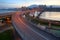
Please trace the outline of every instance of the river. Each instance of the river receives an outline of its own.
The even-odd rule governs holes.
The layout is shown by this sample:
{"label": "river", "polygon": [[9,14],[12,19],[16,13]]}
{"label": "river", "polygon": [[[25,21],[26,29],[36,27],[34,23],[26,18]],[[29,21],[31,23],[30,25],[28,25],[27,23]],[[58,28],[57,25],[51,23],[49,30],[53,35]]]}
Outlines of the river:
{"label": "river", "polygon": [[41,18],[51,20],[55,20],[60,21],[60,12],[43,12],[40,17]]}
{"label": "river", "polygon": [[9,12],[14,12],[14,10],[1,10],[0,8],[0,14],[3,13],[1,14]]}

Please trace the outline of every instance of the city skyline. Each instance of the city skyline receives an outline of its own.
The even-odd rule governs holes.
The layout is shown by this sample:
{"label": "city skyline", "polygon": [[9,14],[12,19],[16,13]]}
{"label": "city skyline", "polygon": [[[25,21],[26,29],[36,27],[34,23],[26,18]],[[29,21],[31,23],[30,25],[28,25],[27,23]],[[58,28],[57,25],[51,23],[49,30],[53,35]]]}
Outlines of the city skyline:
{"label": "city skyline", "polygon": [[60,0],[0,0],[0,8],[19,8],[23,6],[29,6],[34,4],[39,5],[60,5],[59,1],[60,3]]}

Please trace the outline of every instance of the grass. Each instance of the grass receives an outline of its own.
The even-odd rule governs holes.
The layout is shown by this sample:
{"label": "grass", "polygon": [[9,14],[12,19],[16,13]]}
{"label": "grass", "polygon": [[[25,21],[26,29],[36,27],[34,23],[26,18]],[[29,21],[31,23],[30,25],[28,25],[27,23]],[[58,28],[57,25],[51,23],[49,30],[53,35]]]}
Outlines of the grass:
{"label": "grass", "polygon": [[13,40],[12,30],[8,30],[2,33],[0,33],[0,40]]}
{"label": "grass", "polygon": [[52,28],[60,28],[60,25],[53,25],[52,23]]}
{"label": "grass", "polygon": [[[57,25],[51,24],[51,27],[54,28],[60,28],[60,25]],[[42,25],[48,26],[48,23],[39,23]]]}
{"label": "grass", "polygon": [[[36,19],[38,18],[33,19],[33,17],[31,21],[36,24],[40,24],[39,23],[42,25],[48,26],[50,24],[47,22]],[[51,27],[54,28],[60,28],[60,25],[51,24]]]}

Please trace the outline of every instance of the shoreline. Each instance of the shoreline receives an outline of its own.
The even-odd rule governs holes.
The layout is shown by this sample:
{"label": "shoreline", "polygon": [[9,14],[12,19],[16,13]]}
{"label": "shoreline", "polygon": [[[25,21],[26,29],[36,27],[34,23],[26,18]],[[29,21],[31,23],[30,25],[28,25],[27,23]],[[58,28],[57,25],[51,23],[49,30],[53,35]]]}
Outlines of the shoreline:
{"label": "shoreline", "polygon": [[13,11],[11,12],[7,12],[3,13],[5,12],[1,13],[0,12],[0,16],[12,15],[13,14],[17,12],[18,11]]}

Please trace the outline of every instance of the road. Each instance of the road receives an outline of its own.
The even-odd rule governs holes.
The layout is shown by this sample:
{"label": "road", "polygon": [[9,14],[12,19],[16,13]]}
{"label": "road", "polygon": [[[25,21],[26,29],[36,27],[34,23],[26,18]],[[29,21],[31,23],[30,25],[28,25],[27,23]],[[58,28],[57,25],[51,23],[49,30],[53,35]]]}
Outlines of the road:
{"label": "road", "polygon": [[39,29],[34,25],[30,23],[20,15],[24,12],[16,12],[16,13],[12,15],[12,23],[14,27],[18,33],[22,38],[24,40],[59,40],[59,39],[55,37],[55,36],[51,34],[46,32]]}

